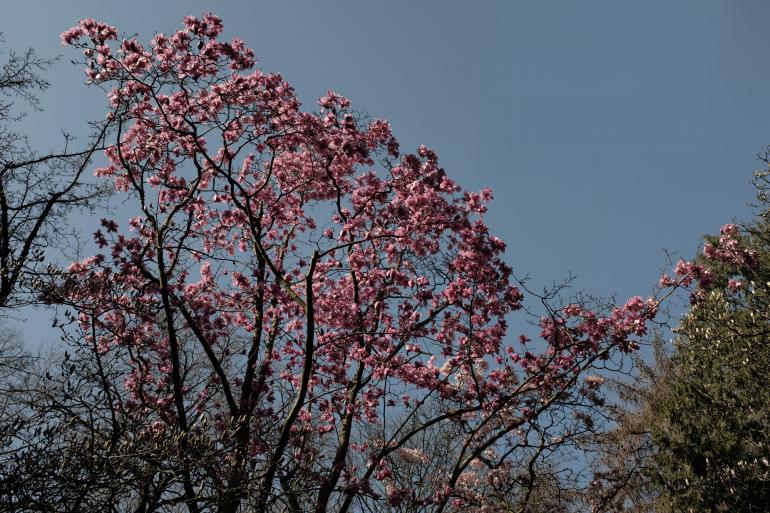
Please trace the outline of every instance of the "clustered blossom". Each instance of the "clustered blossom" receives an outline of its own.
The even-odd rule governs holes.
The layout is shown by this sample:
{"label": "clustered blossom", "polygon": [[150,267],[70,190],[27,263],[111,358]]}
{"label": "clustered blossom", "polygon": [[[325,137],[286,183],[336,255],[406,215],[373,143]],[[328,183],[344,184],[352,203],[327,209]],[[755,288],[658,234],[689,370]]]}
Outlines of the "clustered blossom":
{"label": "clustered blossom", "polygon": [[601,386],[604,382],[606,378],[596,375],[591,374],[585,377],[584,381],[589,388],[597,388]]}
{"label": "clustered blossom", "polygon": [[[227,458],[249,458],[250,468],[263,468],[268,481],[279,464],[306,466],[297,475],[326,473],[324,486],[370,491],[378,486],[394,505],[408,497],[391,483],[386,460],[393,451],[405,463],[428,465],[428,458],[391,432],[392,439],[378,445],[366,438],[367,426],[383,422],[384,416],[416,411],[437,399],[456,410],[447,421],[466,423],[480,452],[487,441],[536,419],[551,399],[579,387],[576,378],[597,360],[635,349],[657,307],[656,300],[635,297],[604,315],[575,304],[541,320],[543,352],[531,352],[523,335],[518,345],[507,343],[507,315],[521,308],[523,297],[503,259],[506,243],[490,233],[483,217],[493,192],[465,192],[440,168],[436,152],[422,145],[415,153],[402,153],[387,121],[363,122],[343,95],[330,91],[318,101],[319,111],[303,111],[291,85],[280,76],[255,69],[254,53],[239,40],[219,41],[224,27],[219,16],[185,17],[183,27],[172,35],[157,34],[147,47],[135,39],[118,40],[116,29],[89,19],[62,34],[62,42],[84,49],[87,79],[109,87],[110,114],[119,138],[105,150],[107,165],[95,171],[137,204],[137,214],[122,232],[113,220],[103,220],[93,239],[105,253],[72,264],[60,300],[81,312],[80,327],[106,351],[129,359],[121,414],[147,418],[153,434],[187,430],[187,415],[210,416],[215,445],[233,449]],[[470,470],[445,478],[421,501],[465,506],[480,499],[470,492],[481,475]],[[310,438],[339,451],[343,464],[356,450],[366,462],[340,469],[332,453],[311,454],[303,449]],[[194,354],[208,363],[196,378],[186,375],[184,354]],[[602,384],[591,375],[584,381],[589,389]],[[290,450],[298,455],[293,464],[282,458]]]}
{"label": "clustered blossom", "polygon": [[748,267],[754,267],[756,264],[756,255],[753,250],[742,248],[740,244],[738,227],[734,224],[725,224],[720,231],[720,236],[716,245],[709,243],[704,244],[703,254],[708,259],[726,264],[735,268]]}
{"label": "clustered blossom", "polygon": [[[691,261],[679,260],[674,268],[674,276],[663,275],[658,283],[662,287],[678,287],[689,288],[696,284],[698,288],[691,293],[691,300],[696,303],[704,292],[712,289],[715,285],[714,273],[709,269],[710,265],[724,266],[732,273],[738,276],[756,267],[756,252],[742,243],[738,226],[734,224],[726,224],[720,230],[720,235],[716,243],[708,242],[704,244],[701,260]],[[726,287],[730,292],[736,294],[744,288],[744,281],[739,277],[727,279]]]}
{"label": "clustered blossom", "polygon": [[425,453],[418,449],[414,448],[408,448],[402,447],[397,450],[397,455],[405,461],[414,464],[425,463],[429,462],[429,459]]}
{"label": "clustered blossom", "polygon": [[[108,40],[117,40],[117,31],[115,27],[88,18],[81,20],[77,26],[70,29],[61,34],[61,41],[63,45],[72,45],[81,38],[85,36],[89,37],[94,45],[100,46],[105,44]],[[87,55],[92,57],[92,53]]]}

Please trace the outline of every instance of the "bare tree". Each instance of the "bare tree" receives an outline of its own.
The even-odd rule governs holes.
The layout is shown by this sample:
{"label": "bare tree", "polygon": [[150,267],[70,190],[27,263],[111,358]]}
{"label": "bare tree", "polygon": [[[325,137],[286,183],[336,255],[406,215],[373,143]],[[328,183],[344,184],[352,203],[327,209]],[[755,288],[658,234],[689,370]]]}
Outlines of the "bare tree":
{"label": "bare tree", "polygon": [[75,148],[75,138],[67,133],[63,134],[63,145],[56,151],[41,151],[34,148],[28,136],[20,131],[19,122],[25,117],[28,110],[39,110],[39,95],[51,85],[42,75],[57,60],[40,57],[30,49],[22,53],[9,51],[4,63],[0,67],[0,315],[7,314],[9,309],[35,302],[31,286],[45,269],[46,251],[65,248],[65,242],[71,243],[76,232],[68,227],[67,217],[72,211],[93,209],[107,193],[107,189],[84,179],[84,173],[95,152],[103,148],[103,139],[108,125],[104,123],[92,123],[93,133],[85,145]]}
{"label": "bare tree", "polygon": [[597,435],[593,440],[597,452],[591,463],[594,474],[594,479],[586,494],[586,503],[595,511],[603,513],[645,513],[649,512],[668,513],[671,506],[661,499],[658,486],[659,478],[653,457],[656,450],[649,427],[655,422],[655,411],[650,406],[656,402],[676,370],[671,361],[670,348],[659,336],[653,340],[654,361],[650,364],[639,357],[635,358],[635,372],[632,379],[613,380],[610,387],[616,394],[616,400],[608,409],[614,425],[612,429]]}
{"label": "bare tree", "polygon": [[[76,147],[74,137],[64,132],[62,146],[55,150],[42,151],[35,148],[22,126],[28,113],[40,110],[40,96],[50,85],[44,76],[57,59],[42,58],[30,49],[23,52],[6,51],[0,69],[0,318],[23,316],[25,307],[38,302],[37,285],[51,269],[51,261],[77,245],[77,232],[68,221],[74,211],[89,211],[101,205],[109,189],[87,181],[84,175],[94,153],[102,149],[107,123],[91,123],[93,133],[83,145]],[[88,440],[83,430],[73,429],[73,419],[85,415],[92,421],[101,404],[93,401],[89,410],[73,408],[77,398],[83,406],[96,390],[80,367],[74,366],[70,354],[57,351],[49,358],[36,357],[26,350],[20,337],[6,325],[0,328],[0,511],[78,511],[76,494],[87,489],[80,478],[93,468],[83,464],[90,451],[83,450]],[[94,429],[102,427],[92,423],[90,431],[92,441]],[[102,480],[110,474],[102,472]]]}

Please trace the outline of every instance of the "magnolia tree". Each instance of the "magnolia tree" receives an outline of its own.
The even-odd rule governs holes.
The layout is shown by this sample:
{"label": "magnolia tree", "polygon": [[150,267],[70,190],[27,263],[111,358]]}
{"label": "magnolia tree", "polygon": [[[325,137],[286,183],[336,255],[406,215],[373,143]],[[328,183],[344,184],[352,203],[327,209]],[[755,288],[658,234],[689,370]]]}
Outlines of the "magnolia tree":
{"label": "magnolia tree", "polygon": [[590,371],[619,353],[633,351],[658,303],[635,297],[622,306],[594,311],[580,303],[546,310],[538,322],[542,341],[507,337],[507,317],[522,306],[523,296],[502,257],[506,244],[490,233],[483,219],[492,191],[466,192],[447,176],[430,148],[402,154],[387,121],[364,121],[341,94],[327,92],[314,111],[303,111],[291,86],[279,75],[256,70],[253,52],[239,39],[221,40],[223,25],[218,16],[186,17],[182,28],[170,35],[158,34],[145,46],[135,38],[119,40],[116,28],[87,18],[62,35],[63,42],[84,52],[88,82],[107,91],[115,139],[106,151],[107,165],[94,173],[113,183],[137,213],[125,226],[104,218],[94,240],[104,252],[71,265],[44,298],[75,310],[83,344],[93,346],[99,361],[111,362],[112,378],[103,384],[112,420],[142,426],[121,440],[106,440],[122,458],[142,462],[141,486],[123,498],[137,512],[184,506],[190,511],[410,511],[499,510],[537,500],[534,478],[546,455],[585,429],[602,379]]}

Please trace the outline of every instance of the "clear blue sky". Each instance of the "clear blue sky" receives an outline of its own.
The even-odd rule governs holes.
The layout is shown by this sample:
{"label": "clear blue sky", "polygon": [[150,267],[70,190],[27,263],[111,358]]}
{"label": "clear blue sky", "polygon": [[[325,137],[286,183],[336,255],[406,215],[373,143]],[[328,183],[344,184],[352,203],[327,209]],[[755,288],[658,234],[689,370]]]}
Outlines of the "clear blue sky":
{"label": "clear blue sky", "polygon": [[35,47],[40,54],[65,56],[50,77],[54,85],[44,100],[45,112],[32,117],[31,136],[45,147],[52,145],[61,127],[76,132],[86,118],[101,118],[106,110],[102,93],[84,88],[82,71],[69,64],[73,50],[59,47],[58,35],[84,17],[99,18],[146,40],[155,32],[172,32],[182,16],[211,10],[224,18],[227,36],[241,36],[255,51],[264,70],[284,73],[309,109],[329,87],[349,97],[356,108],[376,117],[389,119],[405,150],[425,144],[435,149],[448,173],[468,189],[492,187],[497,195],[487,218],[494,232],[509,242],[508,260],[518,274],[530,274],[540,286],[573,273],[580,277],[576,288],[599,295],[648,295],[665,261],[664,248],[690,257],[697,250],[702,234],[715,232],[725,222],[749,217],[751,171],[760,166],[753,156],[770,144],[770,73],[767,31],[770,1],[599,1],[523,2],[398,1],[172,2],[135,0],[131,2],[15,2],[5,5],[0,27],[10,48]]}

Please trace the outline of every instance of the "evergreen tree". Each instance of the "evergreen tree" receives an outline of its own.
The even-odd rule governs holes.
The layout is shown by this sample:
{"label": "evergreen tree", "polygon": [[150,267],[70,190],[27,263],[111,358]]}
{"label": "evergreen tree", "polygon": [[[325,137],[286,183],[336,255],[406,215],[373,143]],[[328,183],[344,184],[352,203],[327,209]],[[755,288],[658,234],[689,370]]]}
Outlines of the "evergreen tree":
{"label": "evergreen tree", "polygon": [[618,416],[619,428],[605,443],[603,463],[607,466],[597,473],[597,492],[594,501],[602,511],[711,512],[765,512],[770,502],[770,206],[768,200],[768,172],[759,172],[754,176],[760,202],[756,218],[743,226],[725,225],[718,236],[706,236],[703,251],[694,261],[677,263],[675,277],[662,277],[663,286],[684,286],[691,290],[691,305],[674,330],[676,336],[670,356],[659,352],[655,366],[644,369],[636,383],[627,384],[624,391],[627,409]]}

